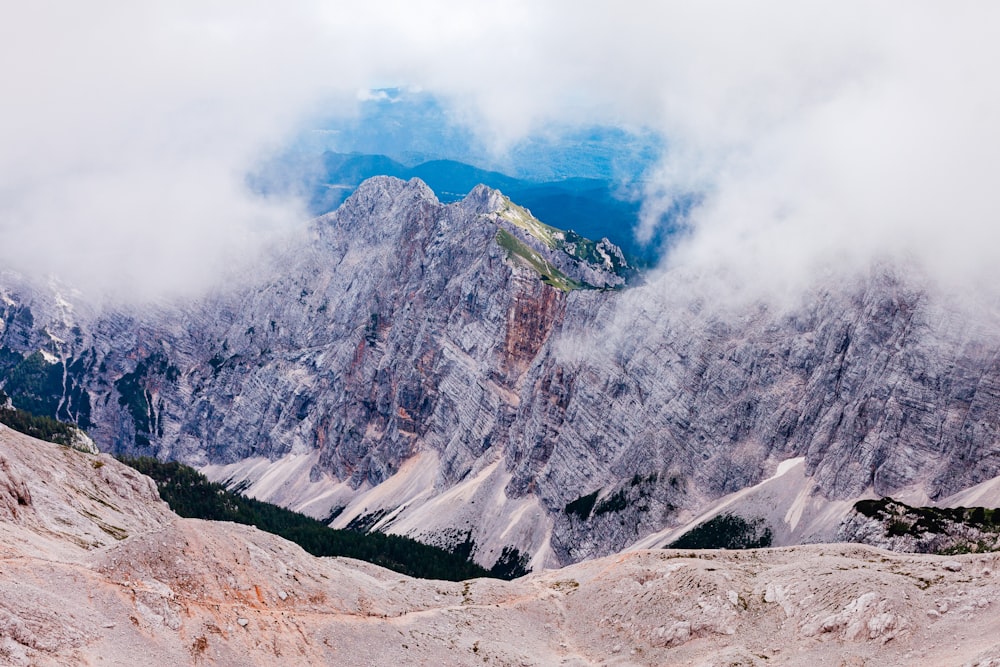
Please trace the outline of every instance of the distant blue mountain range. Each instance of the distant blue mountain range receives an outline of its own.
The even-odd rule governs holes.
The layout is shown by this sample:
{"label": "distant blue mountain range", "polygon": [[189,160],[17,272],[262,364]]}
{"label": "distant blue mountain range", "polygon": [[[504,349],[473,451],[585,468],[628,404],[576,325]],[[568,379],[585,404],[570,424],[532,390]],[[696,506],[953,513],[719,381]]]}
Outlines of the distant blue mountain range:
{"label": "distant blue mountain range", "polygon": [[466,122],[459,122],[451,109],[431,93],[395,88],[368,91],[358,105],[357,114],[348,117],[336,116],[318,122],[299,136],[293,147],[300,154],[319,155],[327,151],[349,154],[384,155],[409,167],[436,160],[453,160],[531,181],[555,181],[578,177],[623,182],[639,180],[659,160],[665,145],[663,138],[650,130],[602,125],[594,126],[563,126],[551,125],[508,146],[501,156],[488,149]]}
{"label": "distant blue mountain range", "polygon": [[527,208],[539,219],[558,228],[572,230],[585,237],[595,239],[607,237],[618,245],[639,264],[648,264],[656,260],[656,245],[643,246],[634,241],[633,230],[638,219],[640,203],[620,192],[612,181],[590,178],[572,178],[549,182],[538,182],[515,178],[498,172],[484,170],[454,160],[434,160],[408,167],[386,156],[332,153],[322,155],[322,171],[312,179],[308,194],[309,207],[312,213],[317,215],[336,209],[363,180],[376,175],[388,175],[407,180],[416,177],[428,184],[442,202],[449,203],[461,199],[478,184],[482,183],[501,191],[518,204]]}
{"label": "distant blue mountain range", "polygon": [[367,92],[359,105],[359,114],[349,117],[333,117],[302,133],[282,155],[261,166],[248,180],[258,193],[293,192],[307,199],[311,213],[318,215],[334,209],[364,180],[374,175],[390,175],[405,179],[418,177],[429,185],[443,203],[459,200],[480,182],[497,189],[545,222],[592,239],[609,238],[640,265],[655,262],[667,231],[645,246],[636,242],[633,232],[638,221],[642,179],[663,153],[663,139],[654,133],[607,126],[548,128],[545,133],[523,139],[499,157],[486,149],[467,125],[457,122],[435,96],[424,92],[390,88]]}

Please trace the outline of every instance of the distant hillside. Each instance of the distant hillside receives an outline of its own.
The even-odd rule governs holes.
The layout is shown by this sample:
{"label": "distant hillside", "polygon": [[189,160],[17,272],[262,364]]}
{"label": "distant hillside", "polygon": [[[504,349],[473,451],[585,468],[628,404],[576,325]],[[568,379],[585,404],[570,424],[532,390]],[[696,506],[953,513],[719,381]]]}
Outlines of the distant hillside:
{"label": "distant hillside", "polygon": [[469,538],[457,549],[450,551],[424,544],[406,537],[359,530],[333,530],[320,521],[275,505],[244,496],[209,481],[196,470],[176,462],[162,462],[150,457],[120,457],[122,462],[154,479],[161,496],[179,516],[251,525],[294,542],[315,556],[344,556],[366,561],[413,577],[455,581],[479,577],[514,578],[526,574],[523,557],[513,548],[490,572],[472,562],[470,556],[474,545]]}

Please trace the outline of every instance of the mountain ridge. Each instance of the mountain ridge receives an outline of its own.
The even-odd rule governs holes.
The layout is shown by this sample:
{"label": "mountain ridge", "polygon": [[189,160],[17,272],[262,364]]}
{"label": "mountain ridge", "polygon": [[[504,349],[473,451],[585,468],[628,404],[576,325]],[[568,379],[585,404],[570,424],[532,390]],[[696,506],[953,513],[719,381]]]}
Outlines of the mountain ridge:
{"label": "mountain ridge", "polygon": [[[248,491],[324,518],[344,507],[334,523],[357,520],[444,546],[471,531],[478,562],[488,567],[511,545],[530,555],[535,569],[614,553],[655,532],[687,524],[721,498],[765,480],[784,460],[800,457],[818,503],[879,495],[941,499],[999,475],[1000,371],[997,340],[970,328],[962,316],[895,269],[885,268],[811,290],[796,306],[780,309],[759,303],[719,307],[697,278],[675,271],[653,276],[629,289],[562,289],[542,265],[520,260],[535,253],[574,281],[617,287],[622,277],[550,244],[503,216],[516,209],[497,192],[482,187],[457,204],[443,205],[422,182],[380,178],[367,181],[339,210],[314,222],[312,237],[244,286],[235,286],[181,307],[75,314],[38,288],[4,292],[0,341],[13,363],[41,350],[58,360],[53,377],[56,405],[90,402],[95,440],[107,451],[178,459],[199,466],[215,480],[249,484]],[[518,255],[497,242],[498,229],[508,232],[528,249]],[[592,495],[591,513],[566,509]]]}
{"label": "mountain ridge", "polygon": [[[516,202],[534,211],[540,218],[557,227],[596,239],[607,237],[624,250],[631,262],[652,266],[659,256],[666,235],[659,235],[648,243],[638,243],[633,232],[638,223],[641,205],[634,193],[642,184],[635,182],[619,183],[609,179],[575,177],[549,181],[518,178],[451,159],[432,159],[408,166],[386,155],[375,154],[326,152],[322,155],[287,164],[283,161],[265,168],[249,181],[254,190],[264,193],[305,190],[309,211],[316,215],[322,215],[336,209],[366,179],[377,176],[389,176],[407,180],[420,177],[444,204],[461,200],[479,183],[502,191]],[[296,180],[289,181],[289,174],[295,175]]]}

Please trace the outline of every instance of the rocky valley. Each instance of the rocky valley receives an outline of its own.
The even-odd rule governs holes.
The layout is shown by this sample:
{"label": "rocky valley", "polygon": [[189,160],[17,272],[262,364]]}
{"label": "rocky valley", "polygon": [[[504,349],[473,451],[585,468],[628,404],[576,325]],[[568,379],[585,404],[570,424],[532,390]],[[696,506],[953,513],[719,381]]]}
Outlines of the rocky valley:
{"label": "rocky valley", "polygon": [[256,270],[194,302],[97,308],[59,284],[37,285],[5,273],[0,288],[0,379],[16,406],[81,424],[102,451],[182,460],[245,492],[345,526],[396,532],[446,546],[472,538],[477,561],[488,566],[512,548],[535,570],[605,556],[634,545],[661,546],[724,508],[751,521],[766,521],[777,545],[833,541],[854,500],[891,495],[912,504],[955,504],[979,488],[979,505],[997,502],[991,481],[1000,475],[1000,345],[992,321],[970,319],[956,306],[928,291],[917,276],[890,265],[808,289],[795,303],[722,303],[700,278],[678,271],[638,275],[615,246],[549,227],[496,191],[480,187],[459,202],[443,206],[423,183],[382,177],[366,181],[339,210],[313,221],[309,237],[280,248]]}

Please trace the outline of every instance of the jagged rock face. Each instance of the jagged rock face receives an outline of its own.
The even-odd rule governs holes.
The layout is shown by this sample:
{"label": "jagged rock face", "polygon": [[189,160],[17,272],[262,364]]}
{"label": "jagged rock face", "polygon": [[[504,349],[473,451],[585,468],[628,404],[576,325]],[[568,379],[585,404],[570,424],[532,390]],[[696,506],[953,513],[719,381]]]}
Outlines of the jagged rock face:
{"label": "jagged rock face", "polygon": [[[650,490],[619,484],[635,507],[649,506],[650,513],[669,512],[671,507],[690,505],[679,492],[720,496],[761,480],[770,462],[804,454],[808,471],[828,498],[857,497],[869,491],[881,496],[917,486],[933,499],[997,475],[998,418],[996,344],[987,345],[921,294],[883,273],[875,273],[866,283],[818,295],[815,301],[781,317],[756,311],[725,315],[706,309],[678,314],[676,307],[649,308],[642,300],[630,307],[608,306],[597,316],[607,322],[628,312],[637,314],[614,325],[630,332],[625,336],[579,333],[596,353],[557,356],[547,377],[569,378],[553,393],[567,397],[560,402],[532,403],[540,414],[523,422],[560,427],[547,446],[553,457],[540,471],[526,467],[518,479],[536,478],[556,489],[590,490],[611,482],[607,469],[620,480],[631,474],[667,473],[679,485],[660,483]],[[596,528],[571,521],[553,539],[577,557],[599,553],[586,547],[586,539]],[[633,536],[610,512],[599,529],[606,544],[611,533],[623,547]],[[579,328],[583,313],[568,312],[567,327]],[[573,450],[572,464],[559,454]]]}
{"label": "jagged rock face", "polygon": [[[460,204],[443,208],[424,185],[377,178],[335,215],[317,221],[313,242],[287,251],[281,271],[254,288],[220,294],[195,307],[166,312],[122,312],[106,314],[93,321],[82,342],[53,345],[38,329],[8,327],[4,343],[16,351],[44,347],[82,366],[93,404],[92,431],[105,448],[136,454],[150,453],[196,461],[235,461],[251,455],[278,457],[291,451],[320,448],[322,466],[341,478],[378,483],[394,472],[420,445],[440,449],[449,461],[472,460],[504,433],[517,383],[561,316],[566,294],[545,285],[526,269],[515,270],[494,238],[499,228],[520,232],[494,214],[503,204],[497,192],[477,191]],[[3,320],[33,323],[30,310],[13,303]],[[471,432],[458,434],[452,426],[460,422]],[[462,422],[469,413],[477,417],[475,425]]]}
{"label": "jagged rock face", "polygon": [[319,451],[311,478],[328,475],[363,490],[391,478],[416,452],[433,452],[440,464],[430,494],[438,494],[500,462],[506,499],[536,497],[552,527],[554,562],[570,562],[619,550],[645,534],[688,519],[709,501],[764,479],[781,459],[802,455],[821,492],[834,499],[917,488],[933,499],[1000,474],[1000,364],[996,339],[971,327],[886,269],[812,294],[800,306],[780,311],[759,305],[719,309],[698,288],[697,280],[675,272],[622,291],[574,288],[620,286],[622,260],[607,243],[584,247],[534,223],[497,193],[481,187],[460,203],[442,207],[423,183],[381,178],[366,182],[339,211],[316,221],[311,239],[291,248],[253,280],[184,307],[73,313],[62,299],[8,283],[2,303],[0,343],[21,354],[43,349],[67,370],[58,407],[69,418],[88,410],[91,436],[106,450],[175,458],[201,465]]}

